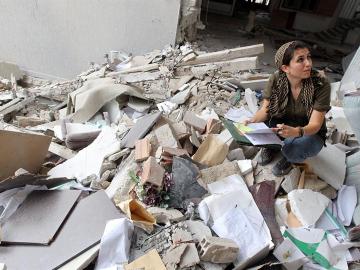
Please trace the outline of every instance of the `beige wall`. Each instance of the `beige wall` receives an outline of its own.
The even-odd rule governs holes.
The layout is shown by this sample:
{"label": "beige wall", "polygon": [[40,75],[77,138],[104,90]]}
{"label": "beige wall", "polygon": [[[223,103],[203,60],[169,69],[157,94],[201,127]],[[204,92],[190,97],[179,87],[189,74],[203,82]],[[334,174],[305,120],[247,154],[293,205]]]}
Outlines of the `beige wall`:
{"label": "beige wall", "polygon": [[91,61],[103,62],[103,55],[111,50],[123,50],[137,54],[145,53],[155,49],[161,49],[166,45],[175,43],[180,5],[180,0],[0,0],[0,60],[16,63],[26,70],[47,77],[73,78],[82,71],[87,69]]}

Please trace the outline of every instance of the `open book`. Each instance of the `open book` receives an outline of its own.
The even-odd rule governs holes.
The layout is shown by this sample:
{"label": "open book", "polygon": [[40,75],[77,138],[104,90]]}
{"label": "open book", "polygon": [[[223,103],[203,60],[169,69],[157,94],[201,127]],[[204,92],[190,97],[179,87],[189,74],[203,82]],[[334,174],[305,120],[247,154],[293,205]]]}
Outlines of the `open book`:
{"label": "open book", "polygon": [[271,128],[268,127],[265,123],[261,122],[262,123],[251,123],[247,125],[245,125],[241,123],[236,123],[234,124],[237,129],[254,145],[258,145],[275,144],[283,145],[283,141],[273,132]]}

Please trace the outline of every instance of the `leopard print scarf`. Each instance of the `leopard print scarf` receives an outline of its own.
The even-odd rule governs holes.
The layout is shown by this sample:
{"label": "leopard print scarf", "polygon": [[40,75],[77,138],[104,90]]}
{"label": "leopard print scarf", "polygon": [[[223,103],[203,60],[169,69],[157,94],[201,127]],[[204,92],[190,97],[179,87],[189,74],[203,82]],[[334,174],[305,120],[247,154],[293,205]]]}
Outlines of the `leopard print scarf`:
{"label": "leopard print scarf", "polygon": [[[279,70],[279,76],[278,80],[274,83],[270,99],[270,103],[268,109],[270,116],[280,117],[284,116],[286,107],[288,103],[288,100],[290,88],[288,79],[285,72],[282,71],[281,68],[285,51],[292,45],[294,41],[285,44],[280,47],[276,53],[275,58],[275,63]],[[313,101],[315,90],[314,84],[315,85],[319,84],[320,77],[317,71],[312,70],[310,78],[302,80],[302,86],[301,91],[299,97],[301,102],[304,106],[306,110],[308,119],[310,119],[313,107]]]}

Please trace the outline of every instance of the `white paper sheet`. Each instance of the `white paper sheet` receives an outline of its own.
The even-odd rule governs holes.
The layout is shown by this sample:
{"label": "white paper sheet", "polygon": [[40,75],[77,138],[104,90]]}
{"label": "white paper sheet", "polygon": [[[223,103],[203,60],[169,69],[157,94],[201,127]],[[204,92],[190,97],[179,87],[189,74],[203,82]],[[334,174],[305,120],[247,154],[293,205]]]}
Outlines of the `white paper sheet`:
{"label": "white paper sheet", "polygon": [[276,248],[273,253],[273,254],[283,265],[286,269],[291,270],[296,270],[309,261],[303,253],[297,248],[295,244],[294,244],[287,238],[285,238],[283,242],[279,245]]}
{"label": "white paper sheet", "polygon": [[133,224],[130,220],[125,218],[121,218],[108,221],[105,228],[104,233],[101,239],[100,248],[99,254],[95,270],[119,270],[123,269],[123,265],[128,263],[131,241],[134,228]]}
{"label": "white paper sheet", "polygon": [[120,143],[116,136],[116,132],[109,127],[104,127],[98,137],[87,147],[79,151],[77,155],[61,164],[55,167],[49,171],[50,178],[62,177],[66,177],[70,179],[75,178],[81,180],[93,174],[97,175],[100,179],[100,172],[103,161],[105,157],[120,150]]}
{"label": "white paper sheet", "polygon": [[252,113],[243,107],[239,108],[231,108],[226,112],[224,116],[225,118],[238,123],[242,123],[253,116],[253,113]]}

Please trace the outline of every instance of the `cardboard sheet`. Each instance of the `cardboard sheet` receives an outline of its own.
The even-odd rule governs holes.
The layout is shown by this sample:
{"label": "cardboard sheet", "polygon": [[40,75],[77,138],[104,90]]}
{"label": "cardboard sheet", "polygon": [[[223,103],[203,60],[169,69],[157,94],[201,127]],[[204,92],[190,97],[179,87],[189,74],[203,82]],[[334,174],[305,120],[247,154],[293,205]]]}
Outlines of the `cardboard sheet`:
{"label": "cardboard sheet", "polygon": [[141,89],[134,86],[127,85],[121,84],[115,84],[111,78],[103,78],[99,79],[91,80],[87,82],[80,88],[73,92],[69,96],[68,105],[68,114],[72,113],[73,109],[75,112],[72,117],[72,120],[77,123],[86,122],[93,116],[108,102],[112,100],[121,95],[125,95],[134,96],[145,100]]}
{"label": "cardboard sheet", "polygon": [[192,158],[195,161],[209,166],[213,166],[221,164],[225,159],[228,153],[229,149],[228,145],[224,143],[214,135],[208,135],[206,139],[204,141],[200,146],[197,151]]}
{"label": "cardboard sheet", "polygon": [[28,196],[22,204],[10,218],[3,224],[2,231],[2,243],[27,243],[47,245],[52,241],[56,233],[74,205],[80,195],[81,191],[65,190],[67,191],[54,191],[42,190],[40,191],[34,191],[28,195]]}
{"label": "cardboard sheet", "polygon": [[33,173],[37,172],[40,168],[48,151],[49,146],[51,141],[51,137],[47,136],[23,133],[10,131],[0,130],[0,147],[1,151],[0,160],[0,181],[1,181],[14,174],[15,171],[21,168]]}
{"label": "cardboard sheet", "polygon": [[66,222],[54,241],[50,246],[32,246],[28,245],[16,246],[0,246],[0,261],[5,263],[9,269],[16,270],[31,269],[46,270],[58,268],[92,247],[100,241],[107,221],[111,219],[115,219],[123,217],[106,195],[104,191],[99,191],[80,201]]}
{"label": "cardboard sheet", "polygon": [[149,270],[166,270],[166,268],[161,259],[158,253],[158,252],[154,249],[149,252],[143,256],[137,259],[131,263],[127,265],[125,265],[125,270],[136,270],[140,269]]}

